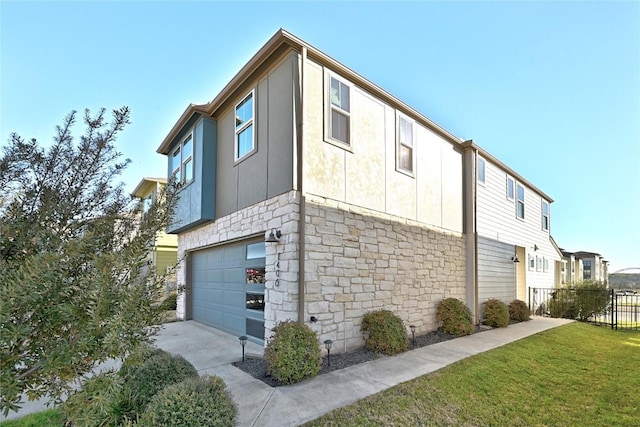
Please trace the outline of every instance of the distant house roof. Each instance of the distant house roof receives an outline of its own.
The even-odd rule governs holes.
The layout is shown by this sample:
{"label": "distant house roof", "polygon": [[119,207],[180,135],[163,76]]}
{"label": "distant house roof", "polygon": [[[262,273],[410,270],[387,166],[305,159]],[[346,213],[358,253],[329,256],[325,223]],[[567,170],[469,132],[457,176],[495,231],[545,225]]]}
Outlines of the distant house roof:
{"label": "distant house roof", "polygon": [[165,184],[167,183],[167,178],[144,177],[138,184],[131,194],[134,197],[138,197],[140,198],[145,196],[150,191],[151,187],[158,183]]}
{"label": "distant house roof", "polygon": [[579,258],[591,258],[595,256],[602,257],[602,255],[598,253],[585,251],[577,251],[579,252],[575,252],[574,255]]}

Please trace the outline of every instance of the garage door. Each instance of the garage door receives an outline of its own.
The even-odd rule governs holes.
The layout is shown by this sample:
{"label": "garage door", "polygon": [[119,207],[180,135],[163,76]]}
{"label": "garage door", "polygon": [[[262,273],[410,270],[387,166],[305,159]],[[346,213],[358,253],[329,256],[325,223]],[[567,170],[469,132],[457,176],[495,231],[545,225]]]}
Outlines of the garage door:
{"label": "garage door", "polygon": [[499,299],[508,303],[516,298],[516,264],[511,259],[515,254],[515,246],[483,237],[478,237],[478,297],[480,305],[484,301],[493,298]]}
{"label": "garage door", "polygon": [[264,310],[265,246],[264,241],[250,241],[198,251],[191,254],[190,273],[192,289],[191,299],[193,320],[198,321],[236,335],[247,335],[257,340],[264,340]]}

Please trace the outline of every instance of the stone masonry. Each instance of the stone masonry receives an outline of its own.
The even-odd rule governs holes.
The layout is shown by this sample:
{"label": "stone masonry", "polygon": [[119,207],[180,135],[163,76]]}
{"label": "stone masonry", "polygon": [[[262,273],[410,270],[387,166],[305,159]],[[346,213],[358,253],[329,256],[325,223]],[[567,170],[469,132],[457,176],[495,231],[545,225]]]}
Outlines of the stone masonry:
{"label": "stone masonry", "polygon": [[[318,334],[320,342],[329,339],[333,340],[335,351],[346,351],[364,345],[360,328],[363,315],[369,311],[387,309],[399,315],[407,326],[416,325],[418,333],[437,329],[436,312],[438,303],[444,298],[452,297],[465,300],[465,245],[463,234],[428,228],[425,224],[314,196],[306,196],[305,225],[305,317],[308,325]],[[310,316],[315,316],[319,321],[309,324]]]}

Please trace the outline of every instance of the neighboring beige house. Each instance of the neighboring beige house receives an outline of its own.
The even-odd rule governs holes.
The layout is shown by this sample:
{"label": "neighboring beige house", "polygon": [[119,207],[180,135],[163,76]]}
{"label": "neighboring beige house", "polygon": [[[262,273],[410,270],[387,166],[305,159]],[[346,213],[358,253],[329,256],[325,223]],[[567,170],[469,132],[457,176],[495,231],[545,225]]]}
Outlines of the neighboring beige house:
{"label": "neighboring beige house", "polygon": [[[175,266],[177,259],[177,255],[178,239],[176,235],[163,232],[158,233],[156,237],[153,248],[149,255],[149,264],[154,267],[159,274],[163,274]],[[167,184],[167,178],[151,178],[147,177],[142,179],[131,194],[142,202],[142,209],[145,213],[161,192],[162,188]],[[165,291],[169,292],[176,289],[176,283],[175,274],[171,274],[168,278]]]}
{"label": "neighboring beige house", "polygon": [[595,281],[608,284],[608,266],[609,262],[604,259],[600,254],[586,251],[572,252],[562,250],[563,258],[563,269],[562,284],[572,284],[584,281]]}
{"label": "neighboring beige house", "polygon": [[496,298],[508,303],[515,299],[528,301],[528,288],[551,288],[560,278],[562,254],[551,236],[551,198],[509,167],[472,142],[468,141],[462,144],[465,150],[467,197],[466,209],[467,231],[467,262],[475,264],[474,272],[477,285],[477,305],[491,298]]}
{"label": "neighboring beige house", "polygon": [[[363,342],[360,326],[363,315],[371,310],[389,309],[422,332],[437,329],[436,306],[445,297],[462,299],[477,313],[479,291],[476,270],[476,229],[472,227],[473,213],[465,203],[464,179],[475,176],[472,155],[480,149],[453,135],[389,93],[292,34],[280,29],[207,105],[189,105],[156,151],[169,157],[167,175],[182,183],[173,227],[168,231],[179,236],[178,282],[187,290],[178,300],[178,317],[192,319],[262,343],[277,322],[287,320],[303,322],[317,332],[320,341],[331,339],[338,351],[360,347]],[[547,231],[531,236],[551,262],[555,260]],[[527,209],[532,209],[534,197],[551,200],[527,183]],[[528,274],[545,279],[547,270]],[[517,255],[515,240],[508,257]],[[533,221],[534,213],[527,210],[527,220]],[[504,167],[488,155],[484,158]]]}

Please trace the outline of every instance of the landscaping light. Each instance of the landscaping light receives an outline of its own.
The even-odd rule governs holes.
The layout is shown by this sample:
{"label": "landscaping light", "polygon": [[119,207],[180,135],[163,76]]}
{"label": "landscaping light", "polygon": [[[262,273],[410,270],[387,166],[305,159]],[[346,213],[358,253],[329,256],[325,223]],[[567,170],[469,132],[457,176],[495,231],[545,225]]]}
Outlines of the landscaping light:
{"label": "landscaping light", "polygon": [[363,335],[365,342],[365,344],[368,340],[370,336],[370,332],[369,330],[365,330],[364,332],[363,330]]}
{"label": "landscaping light", "polygon": [[332,345],[332,340],[328,339],[324,341],[324,344],[327,351],[328,357],[328,365],[329,367],[331,363],[330,352]]}
{"label": "landscaping light", "polygon": [[412,343],[415,348],[416,343],[415,338],[416,325],[410,325],[410,329],[412,334]]}
{"label": "landscaping light", "polygon": [[247,336],[243,336],[245,335],[239,337],[239,340],[241,344],[242,348],[242,361],[244,364],[245,360],[245,346],[247,342]]}

